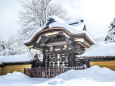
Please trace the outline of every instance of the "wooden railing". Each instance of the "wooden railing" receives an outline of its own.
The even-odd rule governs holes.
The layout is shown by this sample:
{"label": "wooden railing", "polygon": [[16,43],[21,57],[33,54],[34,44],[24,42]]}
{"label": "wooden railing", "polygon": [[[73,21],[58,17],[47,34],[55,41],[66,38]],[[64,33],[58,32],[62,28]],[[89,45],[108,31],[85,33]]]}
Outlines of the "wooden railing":
{"label": "wooden railing", "polygon": [[56,76],[67,71],[72,69],[77,70],[85,69],[85,67],[83,66],[79,66],[75,67],[66,67],[62,68],[64,67],[60,68],[55,68],[45,67],[47,68],[41,67],[37,68],[25,69],[24,72],[25,74],[33,78],[51,78]]}

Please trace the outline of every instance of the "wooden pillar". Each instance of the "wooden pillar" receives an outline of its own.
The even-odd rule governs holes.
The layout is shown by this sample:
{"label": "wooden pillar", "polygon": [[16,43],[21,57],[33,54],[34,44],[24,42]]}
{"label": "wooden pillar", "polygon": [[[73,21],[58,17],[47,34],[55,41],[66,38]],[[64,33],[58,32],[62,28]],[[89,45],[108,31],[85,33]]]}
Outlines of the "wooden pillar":
{"label": "wooden pillar", "polygon": [[73,66],[76,67],[76,62],[75,59],[76,61],[75,57],[76,59],[76,54],[74,52],[73,54]]}
{"label": "wooden pillar", "polygon": [[68,60],[68,66],[71,67],[72,67],[73,63],[73,60],[72,55],[73,57],[72,53],[69,53]]}
{"label": "wooden pillar", "polygon": [[47,59],[46,67],[49,67],[49,55],[45,55],[46,61]]}
{"label": "wooden pillar", "polygon": [[45,55],[45,47],[43,47],[43,52],[42,50],[43,56],[43,67],[45,67],[46,56]]}

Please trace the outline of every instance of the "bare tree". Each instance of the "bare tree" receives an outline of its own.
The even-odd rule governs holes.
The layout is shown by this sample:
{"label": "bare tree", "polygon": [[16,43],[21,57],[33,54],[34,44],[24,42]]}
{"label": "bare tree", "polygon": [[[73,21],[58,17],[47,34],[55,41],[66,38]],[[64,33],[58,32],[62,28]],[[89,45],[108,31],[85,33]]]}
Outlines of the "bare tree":
{"label": "bare tree", "polygon": [[25,44],[19,44],[20,42],[13,36],[7,40],[2,40],[4,39],[0,38],[0,56],[11,55],[15,55],[27,52],[28,50],[28,48],[23,45]]}
{"label": "bare tree", "polygon": [[5,48],[5,40],[3,40],[0,36],[0,52],[2,52]]}
{"label": "bare tree", "polygon": [[26,1],[22,2],[22,5],[24,9],[22,12],[21,10],[20,23],[23,29],[18,33],[21,33],[21,35],[25,35],[25,36],[21,38],[26,38],[24,37],[28,38],[40,27],[41,27],[46,23],[48,18],[53,15],[53,16],[57,16],[61,18],[65,18],[66,11],[65,10],[61,4],[60,5],[59,0],[24,0]]}

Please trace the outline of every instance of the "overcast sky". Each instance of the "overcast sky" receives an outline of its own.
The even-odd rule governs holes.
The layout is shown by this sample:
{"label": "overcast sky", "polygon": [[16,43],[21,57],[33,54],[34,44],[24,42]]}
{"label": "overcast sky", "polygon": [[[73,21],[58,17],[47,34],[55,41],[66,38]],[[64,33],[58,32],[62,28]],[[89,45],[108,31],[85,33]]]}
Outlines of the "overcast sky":
{"label": "overcast sky", "polygon": [[10,37],[12,35],[16,34],[17,29],[19,29],[18,22],[17,24],[18,20],[18,8],[17,1],[15,0],[0,0],[0,36],[4,37],[5,38]]}
{"label": "overcast sky", "polygon": [[[71,16],[82,17],[85,21],[87,27],[88,33],[92,36],[90,37],[97,38],[103,36],[105,36],[108,29],[109,24],[113,19],[115,16],[115,10],[114,12],[115,6],[115,0],[61,0],[63,4],[64,7],[68,10],[71,15]],[[0,36],[4,36],[2,37],[7,38],[11,36],[11,35],[15,35],[17,30],[21,28],[18,26],[18,22],[19,10],[20,9],[18,0],[17,1],[15,0],[0,0]]]}

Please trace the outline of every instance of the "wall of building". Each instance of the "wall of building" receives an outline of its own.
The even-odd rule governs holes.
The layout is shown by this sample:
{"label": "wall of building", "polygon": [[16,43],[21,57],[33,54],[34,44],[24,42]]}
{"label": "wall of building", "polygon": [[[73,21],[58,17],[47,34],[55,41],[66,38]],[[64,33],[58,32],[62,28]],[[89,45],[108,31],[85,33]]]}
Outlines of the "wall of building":
{"label": "wall of building", "polygon": [[0,67],[0,76],[2,73],[2,67]]}
{"label": "wall of building", "polygon": [[19,65],[7,65],[3,66],[3,70],[1,66],[0,68],[0,74],[4,75],[8,73],[12,73],[12,72],[16,71],[24,73],[24,68],[31,68],[31,64],[23,64]]}
{"label": "wall of building", "polygon": [[90,62],[90,65],[93,66],[97,65],[101,67],[105,67],[110,68],[110,69],[115,71],[115,61],[101,61],[99,62]]}

